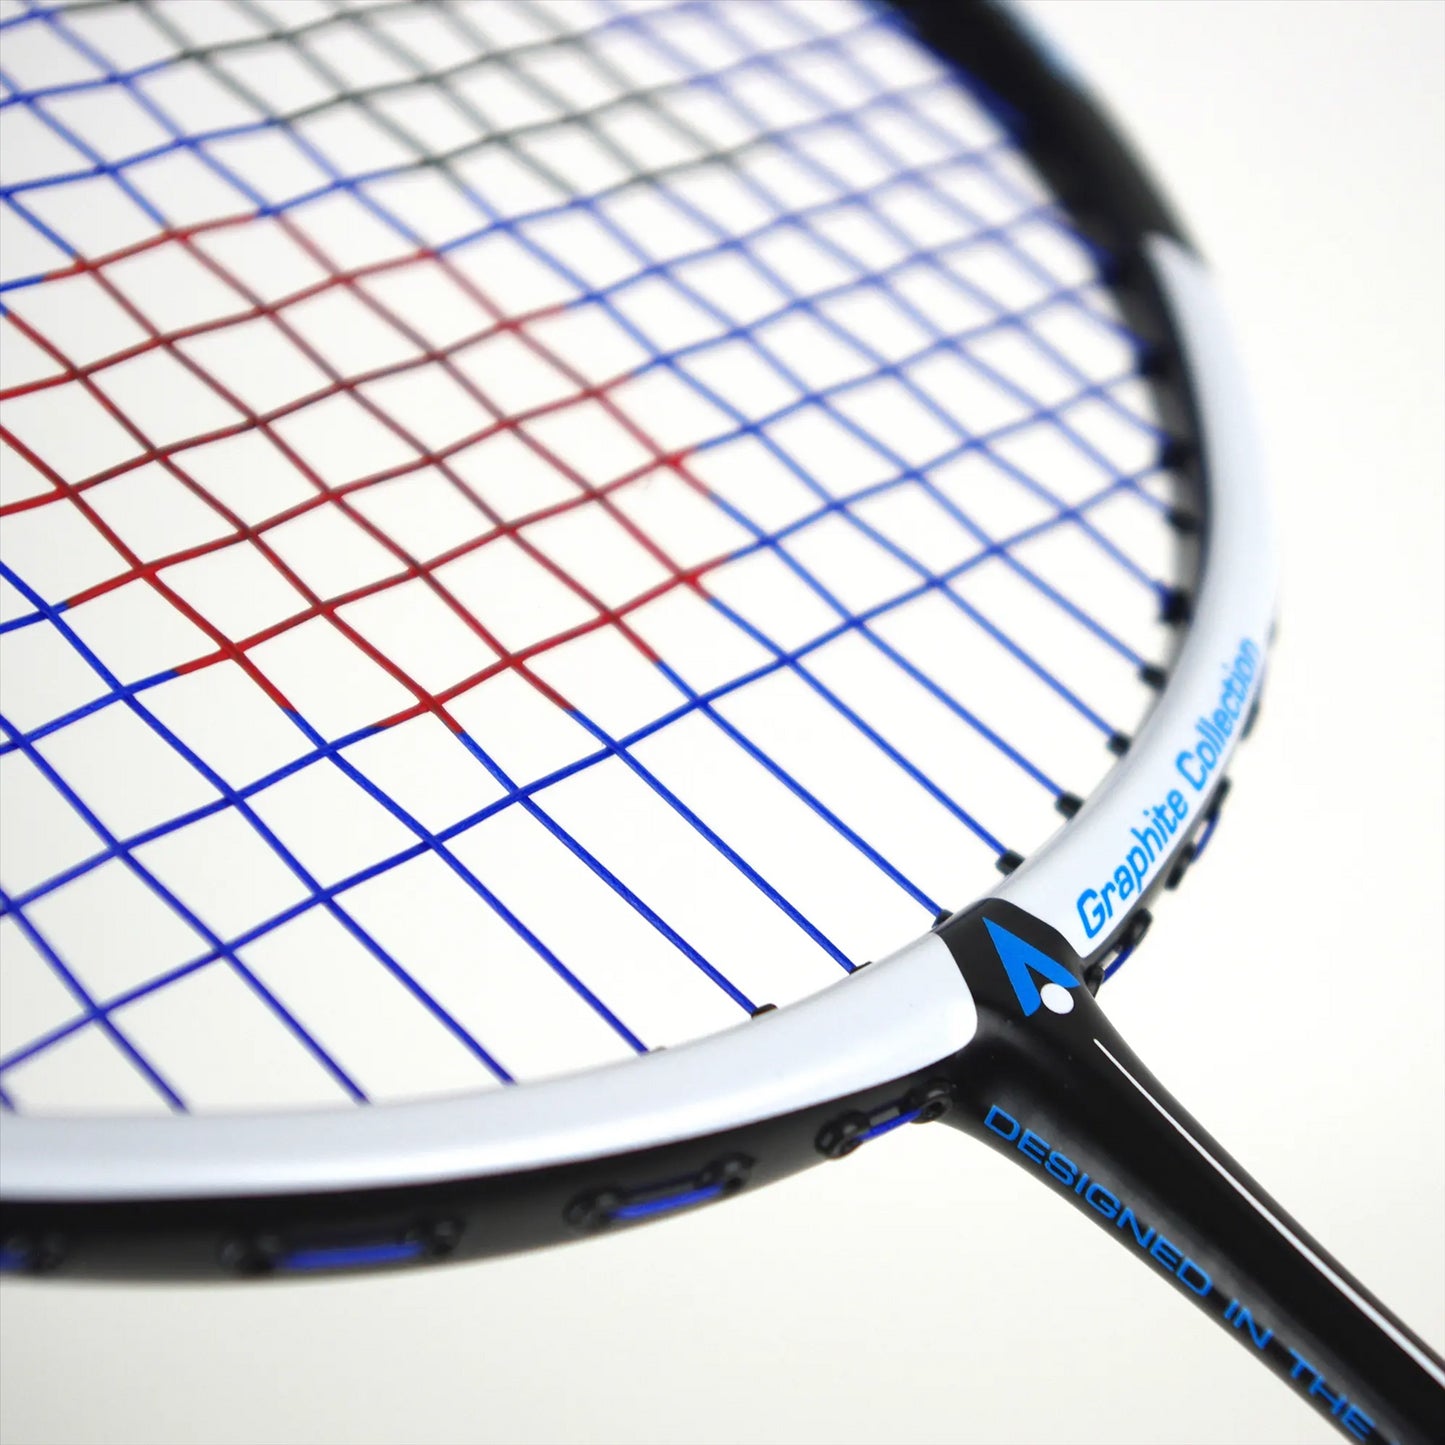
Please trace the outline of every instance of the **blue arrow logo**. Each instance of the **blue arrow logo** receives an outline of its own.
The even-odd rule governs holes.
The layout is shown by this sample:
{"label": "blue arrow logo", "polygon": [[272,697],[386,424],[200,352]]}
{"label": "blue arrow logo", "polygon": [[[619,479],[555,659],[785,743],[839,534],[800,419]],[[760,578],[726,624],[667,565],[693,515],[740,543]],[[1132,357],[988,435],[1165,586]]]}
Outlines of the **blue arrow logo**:
{"label": "blue arrow logo", "polygon": [[991,920],[984,919],[986,927],[1025,1017],[1031,1016],[1041,1005],[1040,987],[1034,975],[1069,990],[1077,987],[1079,980],[1061,964],[1037,948]]}

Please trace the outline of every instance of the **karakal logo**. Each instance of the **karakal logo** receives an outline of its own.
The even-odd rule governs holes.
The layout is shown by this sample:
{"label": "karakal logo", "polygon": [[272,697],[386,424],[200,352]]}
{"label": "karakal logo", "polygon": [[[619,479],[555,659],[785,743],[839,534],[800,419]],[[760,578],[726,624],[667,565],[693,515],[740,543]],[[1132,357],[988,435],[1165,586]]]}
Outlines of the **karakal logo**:
{"label": "karakal logo", "polygon": [[991,920],[985,919],[984,923],[1025,1017],[1032,1016],[1042,1004],[1054,1013],[1068,1013],[1073,1008],[1073,1000],[1066,991],[1077,987],[1080,981],[1063,965],[1039,949]]}

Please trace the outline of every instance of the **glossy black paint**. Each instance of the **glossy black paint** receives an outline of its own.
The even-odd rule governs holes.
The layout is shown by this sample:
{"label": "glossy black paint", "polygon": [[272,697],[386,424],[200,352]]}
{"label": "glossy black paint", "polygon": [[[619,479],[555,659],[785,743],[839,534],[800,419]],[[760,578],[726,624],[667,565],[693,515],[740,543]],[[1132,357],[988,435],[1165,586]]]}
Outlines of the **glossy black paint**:
{"label": "glossy black paint", "polygon": [[992,919],[1058,962],[1083,983],[1087,968],[1056,932],[1006,902],[989,899],[939,928],[967,981],[979,1011],[979,1035],[952,1065],[956,1101],[946,1120],[1029,1169],[1222,1325],[1350,1439],[1425,1444],[1445,1440],[1445,1389],[1381,1326],[1382,1319],[1443,1371],[1445,1363],[1306,1233],[1181,1107],[1113,1028],[1085,986],[1069,991],[1067,1013],[1040,1007],[1026,1018],[983,923]]}

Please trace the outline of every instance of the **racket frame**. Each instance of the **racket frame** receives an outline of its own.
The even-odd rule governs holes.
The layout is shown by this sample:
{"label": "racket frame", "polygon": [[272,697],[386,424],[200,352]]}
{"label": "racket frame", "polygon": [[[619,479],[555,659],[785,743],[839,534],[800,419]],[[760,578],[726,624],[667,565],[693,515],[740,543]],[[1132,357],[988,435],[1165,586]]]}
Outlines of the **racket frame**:
{"label": "racket frame", "polygon": [[[818,1140],[848,1118],[864,1138],[902,1120],[974,1038],[978,1016],[955,959],[936,930],[811,997],[693,1043],[520,1088],[357,1110],[115,1119],[0,1117],[0,1264],[103,1274],[232,1274],[298,1267],[349,1267],[511,1251],[669,1212],[783,1176],[836,1153]],[[1076,901],[1086,881],[1102,876],[1144,808],[1176,784],[1179,743],[1217,699],[1220,671],[1245,636],[1266,643],[1275,601],[1270,529],[1248,413],[1222,310],[1209,277],[1143,172],[1091,99],[1010,9],[909,2],[898,7],[939,55],[963,57],[1026,153],[1116,261],[1111,287],[1129,323],[1155,343],[1150,371],[1163,421],[1172,436],[1181,573],[1195,582],[1162,603],[1180,624],[1157,704],[1098,793],[991,895],[1027,910],[1072,945],[1091,991],[1140,935],[1154,896],[1176,879],[1217,812],[1228,758],[1244,727],[1227,738],[1187,819],[1152,863],[1134,898],[1092,939],[1085,938]],[[624,1201],[621,1214],[582,1210],[578,1201],[601,1194]],[[730,1160],[734,1171],[716,1191],[710,1178]]]}

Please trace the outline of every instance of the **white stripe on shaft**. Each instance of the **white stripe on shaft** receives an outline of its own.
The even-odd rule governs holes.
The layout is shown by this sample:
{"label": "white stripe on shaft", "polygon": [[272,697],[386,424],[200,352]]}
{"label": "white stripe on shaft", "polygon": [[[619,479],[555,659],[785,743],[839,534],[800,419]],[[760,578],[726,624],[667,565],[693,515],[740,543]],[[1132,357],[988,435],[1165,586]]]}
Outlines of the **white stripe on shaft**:
{"label": "white stripe on shaft", "polygon": [[1119,1061],[1099,1039],[1094,1043],[1128,1081],[1191,1146],[1225,1180],[1305,1258],[1364,1314],[1438,1383],[1445,1388],[1445,1372],[1434,1360],[1317,1253],[1259,1199],[1195,1138]]}

